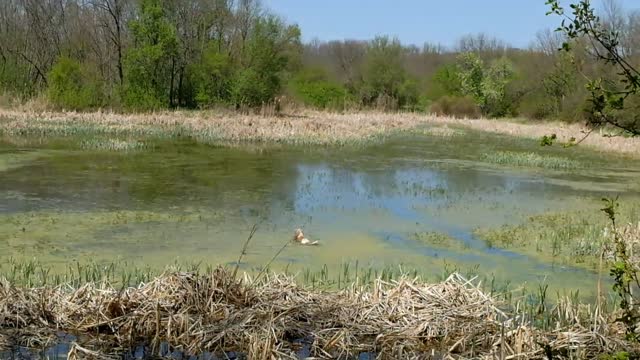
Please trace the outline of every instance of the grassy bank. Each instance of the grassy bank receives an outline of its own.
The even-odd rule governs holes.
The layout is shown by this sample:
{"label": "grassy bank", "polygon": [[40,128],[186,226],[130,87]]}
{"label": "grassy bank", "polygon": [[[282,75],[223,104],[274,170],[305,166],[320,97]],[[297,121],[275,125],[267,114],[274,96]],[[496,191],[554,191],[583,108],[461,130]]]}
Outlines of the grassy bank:
{"label": "grassy bank", "polygon": [[240,352],[252,359],[295,358],[306,356],[338,358],[356,358],[363,353],[375,354],[379,358],[410,358],[439,355],[460,358],[542,358],[547,355],[575,358],[591,357],[623,350],[632,351],[634,346],[624,341],[619,327],[611,324],[613,313],[578,304],[566,298],[549,307],[542,301],[532,307],[523,302],[507,309],[498,296],[483,291],[477,281],[453,274],[440,283],[428,283],[404,276],[391,280],[373,279],[368,286],[351,285],[342,290],[320,290],[297,284],[291,277],[264,273],[253,276],[238,276],[233,268],[211,268],[204,272],[169,271],[157,277],[150,277],[139,286],[117,287],[86,274],[83,281],[72,284],[24,287],[5,279],[0,280],[0,343],[7,347],[18,345],[52,345],[56,340],[54,333],[61,330],[81,335],[71,349],[71,353],[80,357],[116,355],[145,343],[152,356],[158,354],[162,343],[170,343],[171,349],[189,354]]}
{"label": "grassy bank", "polygon": [[[39,137],[78,136],[110,136],[118,139],[93,143],[87,142],[86,147],[92,149],[98,148],[133,149],[143,146],[138,140],[145,137],[176,138],[188,137],[204,143],[220,144],[227,143],[263,142],[297,144],[345,144],[369,142],[400,131],[423,129],[418,132],[433,136],[450,137],[459,133],[458,128],[465,128],[520,137],[537,139],[545,135],[556,134],[558,143],[567,143],[572,138],[580,139],[587,129],[579,125],[559,123],[523,123],[514,121],[485,119],[467,120],[414,113],[386,113],[366,112],[341,114],[337,113],[304,111],[295,115],[275,116],[242,115],[235,113],[218,113],[210,111],[183,111],[142,114],[34,112],[0,109],[0,137],[4,137],[6,141],[14,141],[25,136]],[[640,140],[619,136],[611,138],[607,132],[594,132],[583,141],[582,145],[603,151],[636,156],[640,155]]]}

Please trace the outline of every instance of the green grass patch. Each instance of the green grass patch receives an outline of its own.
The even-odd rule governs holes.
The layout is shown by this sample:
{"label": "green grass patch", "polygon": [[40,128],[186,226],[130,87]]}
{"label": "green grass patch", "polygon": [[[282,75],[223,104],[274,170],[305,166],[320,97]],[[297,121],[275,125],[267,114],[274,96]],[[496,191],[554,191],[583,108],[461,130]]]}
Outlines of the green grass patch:
{"label": "green grass patch", "polygon": [[[593,270],[598,268],[603,247],[611,246],[613,239],[608,220],[605,215],[598,211],[588,209],[583,211],[561,212],[552,212],[530,217],[520,224],[516,225],[505,225],[498,228],[476,229],[475,234],[486,242],[487,246],[508,249],[523,253],[542,260],[561,264],[578,266]],[[632,203],[624,203],[619,218],[619,224],[628,223],[637,223],[640,219],[638,215],[638,206]]]}
{"label": "green grass patch", "polygon": [[459,240],[452,237],[447,234],[439,232],[416,232],[410,235],[410,239],[435,249],[452,250],[461,250],[468,249],[468,246]]}
{"label": "green grass patch", "polygon": [[482,155],[482,160],[488,162],[501,165],[505,165],[519,167],[540,168],[558,170],[567,170],[580,168],[581,166],[580,162],[568,158],[546,155],[542,155],[532,152],[525,152],[497,151],[499,152],[486,153]]}

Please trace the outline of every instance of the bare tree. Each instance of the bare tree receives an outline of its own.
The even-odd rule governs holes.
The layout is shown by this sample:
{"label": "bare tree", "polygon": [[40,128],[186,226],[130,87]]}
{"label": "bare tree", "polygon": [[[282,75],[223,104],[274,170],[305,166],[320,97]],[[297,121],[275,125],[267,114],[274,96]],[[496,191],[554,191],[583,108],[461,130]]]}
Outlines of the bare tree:
{"label": "bare tree", "polygon": [[119,81],[120,85],[124,85],[124,67],[123,63],[126,33],[126,18],[127,10],[129,5],[128,0],[92,0],[91,4],[99,13],[98,17],[101,26],[106,32],[106,34],[116,53],[116,61]]}
{"label": "bare tree", "polygon": [[544,29],[536,33],[536,38],[531,46],[534,51],[537,51],[549,56],[555,57],[562,45],[566,40],[564,36],[559,32],[548,29]]}
{"label": "bare tree", "polygon": [[489,53],[497,53],[507,51],[508,46],[505,42],[496,38],[483,33],[473,35],[469,34],[459,39],[456,48],[457,51],[462,52]]}

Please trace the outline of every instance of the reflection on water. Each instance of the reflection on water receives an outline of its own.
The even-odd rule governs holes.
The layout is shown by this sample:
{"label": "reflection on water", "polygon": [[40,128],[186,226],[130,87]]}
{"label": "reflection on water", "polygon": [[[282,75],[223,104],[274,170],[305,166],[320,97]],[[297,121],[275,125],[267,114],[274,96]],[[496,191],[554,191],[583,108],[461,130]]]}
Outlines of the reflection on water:
{"label": "reflection on water", "polygon": [[[259,223],[259,231],[246,259],[249,267],[265,264],[299,226],[313,239],[323,244],[316,248],[289,247],[274,266],[312,267],[333,266],[352,261],[373,266],[399,264],[420,269],[425,273],[440,274],[445,263],[469,269],[479,264],[479,271],[505,280],[536,282],[545,279],[558,287],[591,288],[595,275],[557,264],[545,263],[511,251],[492,248],[472,235],[475,228],[518,222],[526,216],[547,211],[591,206],[596,212],[600,203],[593,202],[609,192],[628,193],[635,191],[636,163],[591,155],[575,150],[539,150],[534,143],[478,135],[447,139],[416,137],[398,138],[381,145],[355,149],[261,148],[247,149],[211,147],[189,143],[157,143],[153,150],[126,154],[78,151],[71,149],[27,149],[23,163],[13,150],[11,166],[0,171],[0,258],[39,258],[53,265],[62,265],[73,259],[103,261],[123,259],[140,264],[162,265],[179,260],[214,264],[234,262],[251,225]],[[589,164],[585,169],[571,173],[508,170],[479,162],[481,153],[504,148],[520,150],[556,151]],[[411,234],[427,231],[445,233],[463,244],[460,248],[440,249],[412,240]]]}

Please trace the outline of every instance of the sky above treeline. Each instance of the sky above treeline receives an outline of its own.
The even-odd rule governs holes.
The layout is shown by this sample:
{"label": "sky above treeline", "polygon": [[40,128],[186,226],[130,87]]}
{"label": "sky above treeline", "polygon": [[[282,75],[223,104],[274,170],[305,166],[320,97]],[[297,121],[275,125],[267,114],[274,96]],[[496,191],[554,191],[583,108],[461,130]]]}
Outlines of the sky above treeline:
{"label": "sky above treeline", "polygon": [[[266,6],[290,22],[299,24],[303,33],[303,40],[307,42],[316,39],[323,41],[343,39],[367,40],[379,35],[388,35],[397,37],[404,43],[420,46],[426,42],[439,44],[449,47],[454,45],[459,38],[467,34],[483,33],[503,40],[513,46],[523,48],[529,46],[538,31],[546,28],[555,29],[560,23],[558,16],[545,16],[549,8],[543,0],[265,0]],[[618,0],[623,7],[630,10],[640,8],[640,0]],[[601,0],[593,0],[596,9],[601,6]],[[564,4],[570,3],[564,0]]]}

